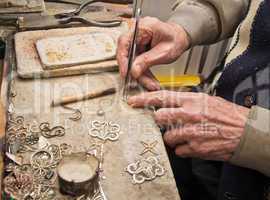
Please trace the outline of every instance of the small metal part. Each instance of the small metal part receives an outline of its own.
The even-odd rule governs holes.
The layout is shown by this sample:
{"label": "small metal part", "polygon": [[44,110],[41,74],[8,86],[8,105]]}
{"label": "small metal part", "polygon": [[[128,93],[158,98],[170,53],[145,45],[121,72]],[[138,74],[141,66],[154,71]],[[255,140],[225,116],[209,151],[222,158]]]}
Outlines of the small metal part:
{"label": "small metal part", "polygon": [[23,197],[28,194],[33,190],[33,179],[30,174],[23,173],[17,172],[16,171],[11,173],[5,177],[3,182],[5,187],[4,188],[5,192],[15,199],[24,199]]}
{"label": "small metal part", "polygon": [[65,134],[65,128],[62,126],[56,126],[52,128],[50,128],[50,124],[47,122],[43,122],[45,123],[41,123],[39,127],[40,129],[41,135],[46,138],[63,137]]}
{"label": "small metal part", "polygon": [[32,134],[28,136],[26,136],[25,141],[26,144],[30,145],[34,145],[38,143],[39,139],[39,135],[37,133],[33,133],[35,134]]}
{"label": "small metal part", "polygon": [[101,117],[104,116],[105,116],[106,112],[105,114],[105,109],[110,107],[111,105],[112,107],[112,99],[101,99],[99,102],[99,109],[97,111],[97,115]]}
{"label": "small metal part", "polygon": [[68,106],[64,105],[62,107],[68,110],[74,111],[73,112],[71,117],[68,118],[73,121],[78,121],[82,119],[82,112],[78,109],[72,108]]}
{"label": "small metal part", "polygon": [[160,164],[158,159],[155,157],[149,157],[145,159],[144,158],[136,162],[129,165],[128,166],[126,169],[127,172],[131,175],[132,175],[134,185],[135,184],[141,184],[145,182],[146,181],[151,181],[155,179],[164,175],[165,174],[165,170],[161,164]]}
{"label": "small metal part", "polygon": [[53,154],[52,156],[51,152],[43,150],[42,150],[35,152],[31,157],[30,162],[32,167],[37,168],[46,168],[50,167],[51,163],[52,165],[53,159]]}
{"label": "small metal part", "polygon": [[6,152],[6,156],[11,160],[17,164],[20,165],[24,164],[23,163],[23,157],[21,156],[16,155],[8,153],[9,152]]}
{"label": "small metal part", "polygon": [[49,180],[53,178],[52,177],[54,176],[54,171],[50,170],[46,173],[45,178],[45,179]]}
{"label": "small metal part", "polygon": [[91,126],[91,128],[89,132],[89,135],[95,138],[97,138],[104,141],[105,142],[108,140],[112,141],[116,141],[119,139],[120,133],[121,130],[120,125],[116,124],[112,122],[104,122],[98,121],[94,120],[96,121],[92,121]]}
{"label": "small metal part", "polygon": [[36,144],[37,144],[39,139],[39,133],[35,132],[33,132],[32,127],[30,124],[25,124],[25,121],[23,116],[16,116],[13,114],[9,113],[8,117],[7,128],[7,150],[8,152],[13,154],[20,153],[24,153],[29,151],[31,152],[36,151],[36,148],[32,146]]}
{"label": "small metal part", "polygon": [[100,108],[97,112],[97,115],[100,116],[104,116],[105,115],[105,111],[101,109]]}
{"label": "small metal part", "polygon": [[141,143],[144,147],[144,149],[140,155],[143,155],[149,152],[150,153],[152,153],[154,155],[159,155],[155,152],[155,148],[158,143],[158,141],[155,141],[151,143],[148,143],[141,141]]}

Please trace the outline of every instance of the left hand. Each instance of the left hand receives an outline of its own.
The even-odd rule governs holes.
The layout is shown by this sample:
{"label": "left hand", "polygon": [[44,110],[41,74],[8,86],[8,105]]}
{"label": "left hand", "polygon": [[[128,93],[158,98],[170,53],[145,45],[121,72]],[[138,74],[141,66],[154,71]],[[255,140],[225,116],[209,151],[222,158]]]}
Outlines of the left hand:
{"label": "left hand", "polygon": [[163,91],[153,92],[145,93],[129,98],[128,103],[134,107],[154,106],[161,108],[153,114],[157,124],[167,127],[172,127],[165,133],[164,138],[166,144],[175,149],[176,154],[181,157],[192,157],[210,160],[228,161],[232,156],[239,144],[240,140],[244,133],[244,129],[247,119],[249,113],[249,109],[232,103],[219,97],[215,97],[200,93]]}

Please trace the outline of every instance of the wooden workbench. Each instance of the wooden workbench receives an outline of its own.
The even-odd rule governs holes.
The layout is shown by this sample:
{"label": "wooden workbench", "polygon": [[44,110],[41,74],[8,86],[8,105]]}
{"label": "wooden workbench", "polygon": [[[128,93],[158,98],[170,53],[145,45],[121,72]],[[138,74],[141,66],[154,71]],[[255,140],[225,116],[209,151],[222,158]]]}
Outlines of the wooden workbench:
{"label": "wooden workbench", "polygon": [[[94,120],[98,120],[111,121],[120,125],[121,131],[119,140],[114,142],[109,142],[105,143],[104,172],[105,179],[101,182],[108,199],[113,200],[178,200],[180,199],[161,134],[159,129],[152,118],[150,112],[138,109],[138,111],[129,107],[121,98],[120,92],[114,95],[92,100],[71,104],[71,107],[80,109],[82,113],[82,119],[76,122],[69,120],[70,111],[66,110],[61,107],[52,108],[50,105],[53,99],[57,99],[62,96],[79,95],[85,92],[113,86],[117,88],[121,85],[118,73],[107,73],[92,75],[85,75],[46,79],[24,80],[19,78],[14,71],[12,90],[17,94],[12,100],[16,115],[24,117],[27,123],[31,123],[38,124],[42,122],[48,122],[52,125],[61,125],[65,127],[66,131],[66,135],[61,138],[50,139],[50,143],[55,144],[59,144],[64,142],[72,145],[74,151],[83,151],[93,143],[93,139],[88,135],[90,123]],[[146,142],[150,143],[155,141],[159,142],[158,143],[155,150],[162,165],[165,169],[165,175],[154,180],[140,185],[133,185],[132,178],[125,170],[128,164],[138,161],[142,157],[146,158],[153,155],[150,153],[140,156],[144,148],[141,142]],[[7,90],[7,83],[10,83],[8,70],[4,68],[4,80],[1,93],[2,99],[6,100],[8,95]],[[105,116],[98,116],[97,111],[102,108],[105,112]],[[71,198],[62,196],[58,199],[69,199]]]}

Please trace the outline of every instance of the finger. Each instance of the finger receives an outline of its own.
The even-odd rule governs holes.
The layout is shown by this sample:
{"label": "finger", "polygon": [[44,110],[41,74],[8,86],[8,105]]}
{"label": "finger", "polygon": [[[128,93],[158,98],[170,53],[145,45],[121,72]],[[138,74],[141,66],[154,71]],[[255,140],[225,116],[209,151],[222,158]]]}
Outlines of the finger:
{"label": "finger", "polygon": [[160,91],[143,93],[139,95],[131,97],[128,100],[128,104],[134,107],[154,106],[157,107],[177,107],[181,106],[181,102],[180,99],[181,93],[171,91],[167,91],[163,90],[164,91]]}
{"label": "finger", "polygon": [[[196,139],[197,140],[205,140],[209,141],[209,142],[217,140],[215,139],[220,139],[220,135],[216,127],[215,127],[210,124],[205,126],[209,127],[207,128],[202,128],[201,129],[202,125],[201,123],[197,124],[187,124],[184,126],[168,130],[164,135],[164,140],[167,145],[173,148],[177,145],[187,142],[189,143]],[[223,144],[224,147],[228,146],[226,145],[228,144]]]}
{"label": "finger", "polygon": [[[120,36],[120,37],[118,41],[117,58],[119,66],[120,74],[123,77],[125,77],[127,72],[128,58],[129,51],[132,39],[134,33],[134,29],[128,33],[124,35]],[[148,18],[143,18],[145,19],[140,20],[139,26],[139,30],[138,34],[137,41],[136,41],[138,49],[140,49],[141,52],[145,50],[145,46],[149,44],[152,40],[153,35],[152,33],[152,29],[153,25],[152,21],[156,21]]]}
{"label": "finger", "polygon": [[157,124],[162,125],[167,125],[169,126],[175,124],[181,124],[192,123],[190,124],[198,123],[202,121],[201,116],[196,114],[196,113],[191,112],[186,109],[182,107],[179,107],[175,108],[162,108],[158,110],[158,111],[154,113],[154,117]]}
{"label": "finger", "polygon": [[145,71],[154,65],[161,64],[166,64],[167,62],[168,50],[169,52],[168,46],[162,44],[158,44],[158,45],[154,47],[148,51],[141,54],[142,55],[137,56],[133,64],[131,71],[132,76],[136,79],[140,77]]}
{"label": "finger", "polygon": [[116,57],[118,62],[119,68],[120,73],[121,77],[125,77],[127,72],[128,62],[128,55],[131,39],[131,33],[126,34],[121,36],[120,37],[118,41],[117,53]]}
{"label": "finger", "polygon": [[175,152],[176,155],[183,158],[192,157],[194,156],[194,152],[193,151],[188,144],[184,144],[186,145],[180,145],[176,147]]}
{"label": "finger", "polygon": [[138,80],[140,84],[141,84],[146,88],[151,91],[155,91],[160,90],[160,85],[159,83],[150,71],[148,71],[142,75]]}
{"label": "finger", "polygon": [[166,132],[163,137],[166,144],[172,148],[174,148],[178,145],[180,145],[188,142],[194,138],[198,137],[195,134],[196,131],[195,128],[192,126],[189,127],[179,128],[172,129]]}

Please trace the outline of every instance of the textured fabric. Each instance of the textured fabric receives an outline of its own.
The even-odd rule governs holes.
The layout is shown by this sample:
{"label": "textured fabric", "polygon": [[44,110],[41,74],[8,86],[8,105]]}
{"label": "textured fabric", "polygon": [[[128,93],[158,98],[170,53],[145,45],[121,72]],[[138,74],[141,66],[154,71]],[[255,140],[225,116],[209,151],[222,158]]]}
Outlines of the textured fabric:
{"label": "textured fabric", "polygon": [[[270,165],[270,126],[268,122],[270,121],[270,110],[255,106],[251,110],[248,122],[246,125],[246,133],[242,139],[238,148],[231,161],[236,164],[242,166],[246,166],[257,170],[262,172],[270,177],[270,171],[269,173]],[[265,121],[267,123],[261,123]]]}
{"label": "textured fabric", "polygon": [[171,21],[178,23],[183,26],[190,36],[193,45],[211,43],[229,36],[235,31],[231,48],[226,61],[225,69],[222,74],[217,80],[216,94],[228,100],[237,104],[252,108],[248,122],[246,124],[245,133],[236,152],[231,160],[232,164],[226,163],[223,165],[221,181],[219,185],[219,195],[218,199],[242,199],[246,200],[261,199],[265,183],[269,180],[270,172],[270,86],[270,16],[270,0],[233,1],[227,0],[197,0],[183,0],[178,2]]}
{"label": "textured fabric", "polygon": [[183,26],[188,33],[191,39],[192,46],[217,42],[219,40],[232,36],[234,32],[239,24],[243,16],[245,16],[248,6],[248,0],[184,0],[179,0],[176,5],[173,13],[169,21],[177,23]]}
{"label": "textured fabric", "polygon": [[[270,174],[270,160],[264,158],[270,156],[270,151],[266,148],[260,148],[270,144],[270,131],[269,127],[270,103],[270,55],[270,0],[260,1],[258,12],[250,11],[255,13],[250,33],[240,29],[239,33],[239,37],[248,34],[250,38],[248,45],[245,51],[241,52],[233,59],[229,62],[227,62],[225,69],[217,85],[217,94],[225,98],[243,106],[245,97],[249,96],[254,99],[253,104],[258,106],[252,109],[251,113],[259,113],[257,118],[253,118],[247,122],[246,131],[239,148],[232,159],[232,163],[257,170],[269,176]],[[240,39],[235,46],[241,45]],[[255,8],[257,6],[251,6],[251,10]],[[265,111],[262,107],[266,109]]]}
{"label": "textured fabric", "polygon": [[[176,5],[170,21],[178,23],[185,28],[192,40],[192,45],[203,44],[208,44],[223,38],[230,36],[233,31],[237,29],[235,33],[230,52],[227,59],[227,63],[225,71],[218,81],[218,91],[222,91],[222,96],[229,100],[234,101],[239,104],[243,104],[243,97],[247,94],[254,95],[253,89],[246,88],[246,91],[234,95],[234,90],[253,73],[257,73],[261,69],[265,68],[270,56],[269,47],[269,40],[266,36],[270,36],[269,29],[269,21],[260,15],[268,16],[270,12],[263,11],[257,14],[257,11],[261,5],[262,0],[250,0],[251,6],[248,0],[179,0]],[[270,172],[270,168],[267,169],[269,170],[266,174],[262,166],[268,160],[262,160],[255,169],[268,175]],[[262,118],[261,117],[256,124],[258,127],[253,126],[253,130],[260,131],[260,124],[270,123]],[[254,31],[253,38],[250,39],[250,29],[255,26],[258,27]],[[245,14],[249,8],[251,8],[240,26],[236,28],[245,16]],[[243,152],[246,154],[250,154],[256,157],[256,152]],[[234,155],[240,160],[242,156],[236,156],[242,153],[238,152]],[[261,89],[266,88],[267,90],[267,85],[260,84]],[[247,159],[240,162],[245,163],[249,162]],[[254,16],[261,20],[254,21]],[[269,1],[266,1],[268,7],[270,7]],[[249,140],[249,137],[245,136],[245,140]],[[263,141],[258,141],[257,144],[265,142]],[[265,96],[268,101],[270,96]],[[262,40],[258,42],[258,38],[262,38]],[[258,103],[255,96],[255,104]],[[244,148],[247,151],[252,148]],[[226,88],[232,88],[232,90],[227,90]],[[232,163],[235,163],[235,159],[233,159]],[[256,140],[264,139],[261,137]],[[264,152],[268,155],[270,152]],[[237,69],[233,68],[238,65]],[[262,101],[263,97],[259,99]],[[237,58],[242,57],[242,59]]]}

